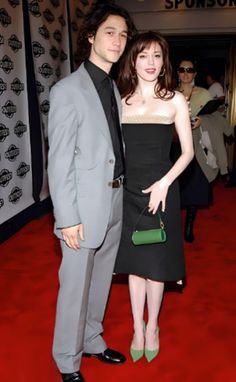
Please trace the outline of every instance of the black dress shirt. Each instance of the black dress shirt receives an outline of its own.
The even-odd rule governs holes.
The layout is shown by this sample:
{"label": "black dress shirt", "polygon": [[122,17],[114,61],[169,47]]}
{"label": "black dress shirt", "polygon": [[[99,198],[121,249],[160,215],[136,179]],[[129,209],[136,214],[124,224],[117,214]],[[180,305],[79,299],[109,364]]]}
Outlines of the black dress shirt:
{"label": "black dress shirt", "polygon": [[106,116],[109,128],[115,156],[114,179],[118,178],[119,176],[124,174],[124,158],[120,124],[117,106],[115,98],[114,91],[112,85],[113,81],[109,75],[97,66],[87,59],[84,64],[85,68],[90,76],[98,93],[101,102]]}

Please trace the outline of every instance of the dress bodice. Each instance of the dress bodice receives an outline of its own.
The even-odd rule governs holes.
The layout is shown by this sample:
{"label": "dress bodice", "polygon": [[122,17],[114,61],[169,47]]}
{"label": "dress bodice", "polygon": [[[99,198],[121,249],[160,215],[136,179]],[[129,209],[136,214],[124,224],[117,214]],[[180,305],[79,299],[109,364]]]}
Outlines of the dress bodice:
{"label": "dress bodice", "polygon": [[127,187],[134,185],[143,188],[148,186],[162,177],[171,167],[171,162],[169,156],[173,133],[174,123],[158,123],[154,122],[152,123],[147,121],[142,123],[134,122],[131,123],[124,119],[122,125],[125,145],[126,161],[126,177]]}

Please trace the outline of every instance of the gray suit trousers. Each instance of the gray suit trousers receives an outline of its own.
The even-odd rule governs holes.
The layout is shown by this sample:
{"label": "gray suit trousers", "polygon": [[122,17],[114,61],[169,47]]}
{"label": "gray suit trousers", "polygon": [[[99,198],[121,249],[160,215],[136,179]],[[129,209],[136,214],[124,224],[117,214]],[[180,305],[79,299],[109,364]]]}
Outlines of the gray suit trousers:
{"label": "gray suit trousers", "polygon": [[98,249],[82,248],[77,251],[71,249],[66,245],[64,241],[61,241],[62,254],[63,256],[59,272],[59,278],[60,286],[58,296],[53,347],[53,356],[61,373],[71,373],[80,370],[81,357],[83,352],[92,353],[99,353],[104,351],[107,347],[101,335],[103,331],[102,323],[110,288],[113,270],[120,239],[122,219],[122,201],[123,191],[122,187],[117,189],[113,189],[110,217],[104,241]]}

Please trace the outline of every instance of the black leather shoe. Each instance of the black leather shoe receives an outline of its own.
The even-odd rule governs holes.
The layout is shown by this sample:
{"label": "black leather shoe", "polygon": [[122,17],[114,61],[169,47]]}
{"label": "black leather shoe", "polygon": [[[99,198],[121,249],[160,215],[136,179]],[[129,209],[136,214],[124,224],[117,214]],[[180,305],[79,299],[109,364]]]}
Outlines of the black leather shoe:
{"label": "black leather shoe", "polygon": [[81,371],[76,371],[78,372],[70,373],[61,373],[62,379],[63,382],[85,382],[85,381],[81,373],[79,372]]}
{"label": "black leather shoe", "polygon": [[101,361],[110,364],[123,364],[126,360],[125,356],[119,352],[108,348],[102,353],[94,354],[87,353],[83,353],[83,356],[88,357],[92,357],[96,358]]}

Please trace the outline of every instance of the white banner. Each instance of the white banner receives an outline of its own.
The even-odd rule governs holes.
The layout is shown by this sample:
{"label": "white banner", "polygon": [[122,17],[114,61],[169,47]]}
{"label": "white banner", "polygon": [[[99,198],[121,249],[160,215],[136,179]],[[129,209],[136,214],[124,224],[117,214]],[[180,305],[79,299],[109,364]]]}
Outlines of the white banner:
{"label": "white banner", "polygon": [[25,53],[22,2],[19,0],[13,0],[9,1],[1,1],[0,12],[0,224],[6,221],[34,203],[32,196],[32,183],[31,162],[30,139],[28,113],[28,104],[25,65]]}

